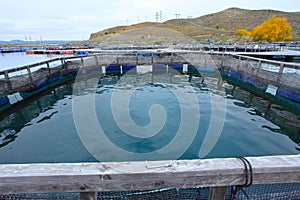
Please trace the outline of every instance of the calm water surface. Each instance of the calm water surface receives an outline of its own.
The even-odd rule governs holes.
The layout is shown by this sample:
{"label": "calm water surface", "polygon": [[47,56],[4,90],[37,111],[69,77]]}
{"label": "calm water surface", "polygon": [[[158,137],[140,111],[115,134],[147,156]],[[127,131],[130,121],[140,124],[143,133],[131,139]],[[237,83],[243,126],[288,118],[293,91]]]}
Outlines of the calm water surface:
{"label": "calm water surface", "polygon": [[[20,104],[0,115],[0,163],[70,162],[111,161],[178,159],[198,159],[202,146],[210,146],[205,158],[244,156],[252,156],[300,154],[300,116],[285,108],[236,86],[216,78],[207,78],[203,82],[201,77],[192,77],[181,75],[172,76],[165,74],[155,75],[147,74],[138,76],[129,76],[125,78],[114,76],[99,79],[95,78],[69,83],[46,92]],[[214,117],[218,123],[213,125],[221,127],[221,132],[217,139],[213,142],[205,140],[208,134],[209,126]],[[224,120],[221,116],[214,116],[215,110],[222,109],[221,100],[226,107]],[[83,99],[86,104],[80,104],[79,110],[74,109],[74,101],[78,102]],[[147,126],[151,126],[155,132],[147,132]],[[92,112],[90,112],[91,105],[88,103],[93,101]],[[93,126],[96,118],[98,128]],[[179,134],[179,129],[183,130],[184,134]],[[177,140],[183,143],[173,143]],[[193,126],[197,128],[195,134]],[[118,106],[113,108],[118,101]],[[191,115],[184,116],[187,112]],[[116,112],[120,112],[120,118]]]}

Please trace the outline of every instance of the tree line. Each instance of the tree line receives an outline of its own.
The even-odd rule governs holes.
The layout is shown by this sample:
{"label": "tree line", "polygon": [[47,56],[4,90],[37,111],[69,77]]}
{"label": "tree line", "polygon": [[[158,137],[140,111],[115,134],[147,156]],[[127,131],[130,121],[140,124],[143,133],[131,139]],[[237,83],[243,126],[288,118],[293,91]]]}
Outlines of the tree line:
{"label": "tree line", "polygon": [[273,16],[266,21],[259,25],[253,28],[251,32],[250,32],[245,29],[237,29],[236,34],[240,36],[245,36],[252,37],[253,42],[254,41],[261,42],[265,41],[269,42],[290,41],[292,40],[291,30],[291,26],[287,23],[286,18],[280,18]]}

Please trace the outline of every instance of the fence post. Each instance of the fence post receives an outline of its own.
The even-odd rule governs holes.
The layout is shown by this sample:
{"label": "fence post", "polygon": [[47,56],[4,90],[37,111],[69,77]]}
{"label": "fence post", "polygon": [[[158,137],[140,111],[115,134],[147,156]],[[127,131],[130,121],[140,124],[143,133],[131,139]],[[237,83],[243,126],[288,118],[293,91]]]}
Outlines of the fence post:
{"label": "fence post", "polygon": [[97,198],[97,192],[80,192],[80,200],[96,200]]}
{"label": "fence post", "polygon": [[47,64],[48,74],[51,75],[51,71],[50,66],[48,61],[45,63]]}
{"label": "fence post", "polygon": [[258,68],[256,72],[256,76],[257,74],[258,76],[261,69],[262,61],[260,59],[258,63]]}
{"label": "fence post", "polygon": [[153,64],[153,53],[151,53],[151,64]]}
{"label": "fence post", "polygon": [[61,58],[62,68],[64,68],[67,73],[68,70],[67,65],[64,58]]}
{"label": "fence post", "polygon": [[82,56],[81,59],[81,68],[84,68],[84,62]]}
{"label": "fence post", "polygon": [[99,64],[98,61],[97,55],[95,55],[95,60],[97,68]]}
{"label": "fence post", "polygon": [[223,187],[211,187],[210,190],[209,196],[209,200],[225,200],[226,194],[226,186],[221,186]]}
{"label": "fence post", "polygon": [[29,77],[29,79],[32,84],[34,84],[31,71],[29,66],[28,65],[27,70]]}
{"label": "fence post", "polygon": [[12,90],[12,86],[11,82],[9,78],[8,71],[5,71],[4,74],[6,82],[7,81],[9,91],[10,90]]}
{"label": "fence post", "polygon": [[279,84],[280,83],[284,68],[284,63],[282,63],[281,62],[280,67],[278,74],[277,81],[275,81]]}

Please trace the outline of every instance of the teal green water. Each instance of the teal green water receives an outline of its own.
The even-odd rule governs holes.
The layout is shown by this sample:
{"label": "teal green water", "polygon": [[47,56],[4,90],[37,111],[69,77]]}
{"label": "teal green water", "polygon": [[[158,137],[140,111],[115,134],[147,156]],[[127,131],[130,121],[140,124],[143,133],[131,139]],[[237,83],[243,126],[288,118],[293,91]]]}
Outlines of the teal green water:
{"label": "teal green water", "polygon": [[[179,159],[196,159],[201,157],[199,153],[203,147],[210,146],[206,148],[205,158],[244,156],[287,155],[300,153],[300,116],[285,108],[239,87],[217,79],[207,77],[203,83],[201,77],[190,77],[182,75],[147,75],[129,76],[124,79],[114,76],[96,79],[96,87],[94,87],[95,78],[77,81],[77,85],[71,82],[45,92],[21,103],[11,109],[0,114],[0,163],[33,163],[56,162],[77,162],[146,160]],[[74,109],[74,101],[92,97],[94,101],[94,112],[89,112],[90,105],[82,105],[79,110]],[[213,142],[205,139],[209,133],[209,125],[219,126],[221,132]],[[222,110],[222,101],[225,106],[224,117],[215,114],[214,106]],[[85,119],[79,123],[74,120],[74,111],[78,117],[82,115]],[[127,102],[124,91],[130,91],[130,97]],[[93,127],[94,118],[101,130]],[[147,126],[151,125],[154,132],[147,132]],[[77,89],[79,93],[72,97],[73,89]],[[119,103],[118,107],[113,111],[114,103]],[[183,129],[183,134],[179,134],[179,129]],[[211,124],[215,117],[217,123]],[[119,118],[115,112],[121,112]],[[90,137],[88,143],[85,137]],[[128,116],[124,114],[127,110],[128,109]],[[175,138],[180,142],[174,143]]]}

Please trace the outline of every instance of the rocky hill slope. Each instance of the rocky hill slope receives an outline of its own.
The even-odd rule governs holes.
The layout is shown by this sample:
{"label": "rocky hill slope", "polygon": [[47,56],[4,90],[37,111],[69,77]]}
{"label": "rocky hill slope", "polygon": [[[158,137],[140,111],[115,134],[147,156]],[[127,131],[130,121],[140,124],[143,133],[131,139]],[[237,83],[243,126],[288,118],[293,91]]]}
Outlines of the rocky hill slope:
{"label": "rocky hill slope", "polygon": [[116,41],[120,40],[125,41],[147,42],[154,41],[184,41],[188,40],[205,41],[208,39],[215,41],[236,41],[242,39],[236,36],[235,32],[237,29],[244,28],[250,31],[256,26],[267,20],[269,18],[273,16],[287,18],[287,22],[291,25],[292,29],[293,40],[300,40],[300,12],[292,12],[292,13],[273,10],[249,10],[237,8],[230,8],[223,11],[191,19],[173,19],[162,23],[148,22],[136,24],[129,26],[120,26],[106,29],[96,33],[92,33],[90,37],[90,41]]}

